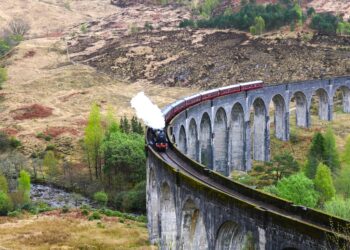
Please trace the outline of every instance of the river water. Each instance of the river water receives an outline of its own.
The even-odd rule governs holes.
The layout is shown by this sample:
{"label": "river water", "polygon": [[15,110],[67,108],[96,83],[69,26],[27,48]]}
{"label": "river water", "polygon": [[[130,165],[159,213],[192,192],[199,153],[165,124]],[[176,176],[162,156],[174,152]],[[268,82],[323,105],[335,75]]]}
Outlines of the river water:
{"label": "river water", "polygon": [[58,188],[52,187],[47,185],[35,184],[31,184],[31,190],[30,194],[32,201],[37,202],[41,201],[46,203],[50,206],[54,208],[60,208],[66,206],[72,208],[80,207],[82,205],[87,205],[92,206],[93,202],[89,199],[78,194],[74,193],[70,193]]}

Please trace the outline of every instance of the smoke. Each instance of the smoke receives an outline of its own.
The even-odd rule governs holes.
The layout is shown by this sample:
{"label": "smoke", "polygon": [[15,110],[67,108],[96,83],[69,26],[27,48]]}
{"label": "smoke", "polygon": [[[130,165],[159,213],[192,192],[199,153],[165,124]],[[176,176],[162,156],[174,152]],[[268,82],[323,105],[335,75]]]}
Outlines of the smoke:
{"label": "smoke", "polygon": [[144,92],[139,92],[137,95],[132,98],[131,102],[131,106],[136,110],[136,114],[138,118],[142,119],[146,125],[155,129],[163,129],[165,126],[165,122],[164,117],[161,111],[158,106],[152,103],[150,99],[146,96],[145,96]]}

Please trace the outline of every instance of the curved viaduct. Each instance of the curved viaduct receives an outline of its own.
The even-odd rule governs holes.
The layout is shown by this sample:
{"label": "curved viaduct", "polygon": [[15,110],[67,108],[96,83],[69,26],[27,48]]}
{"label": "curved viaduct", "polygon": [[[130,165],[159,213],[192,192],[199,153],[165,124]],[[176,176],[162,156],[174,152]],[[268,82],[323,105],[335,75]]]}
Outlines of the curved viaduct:
{"label": "curved viaduct", "polygon": [[[166,152],[158,152],[148,145],[147,172],[147,198],[148,226],[151,242],[159,244],[161,249],[327,249],[334,249],[345,240],[343,229],[349,226],[348,222],[312,209],[295,205],[291,202],[278,198],[235,182],[226,177],[233,170],[250,170],[252,160],[265,161],[270,160],[270,124],[272,119],[276,137],[281,140],[289,140],[290,111],[296,112],[296,126],[307,128],[311,126],[311,105],[313,97],[317,97],[319,119],[331,121],[333,117],[334,96],[338,93],[342,96],[343,111],[350,114],[350,77],[340,77],[331,79],[307,81],[269,86],[259,89],[241,92],[203,102],[189,108],[179,114],[167,124],[167,132],[171,142],[170,147]],[[270,116],[270,106],[273,106],[273,120]],[[333,239],[334,234],[338,235],[336,243]],[[148,132],[147,141],[151,140]]]}

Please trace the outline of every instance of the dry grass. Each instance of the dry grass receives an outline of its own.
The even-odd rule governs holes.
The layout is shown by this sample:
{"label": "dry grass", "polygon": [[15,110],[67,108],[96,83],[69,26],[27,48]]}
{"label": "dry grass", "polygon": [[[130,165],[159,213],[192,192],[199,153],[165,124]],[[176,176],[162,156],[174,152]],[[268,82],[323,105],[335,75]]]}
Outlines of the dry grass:
{"label": "dry grass", "polygon": [[3,218],[0,225],[0,248],[13,249],[99,249],[103,250],[114,249],[138,249],[142,250],[153,249],[157,249],[153,246],[150,246],[148,242],[148,234],[145,224],[127,220],[123,223],[119,222],[117,218],[112,219],[105,217],[100,221],[89,221],[83,216],[77,217],[75,211],[65,214],[58,213],[46,215],[42,214],[38,216],[27,216],[23,219],[13,219]]}

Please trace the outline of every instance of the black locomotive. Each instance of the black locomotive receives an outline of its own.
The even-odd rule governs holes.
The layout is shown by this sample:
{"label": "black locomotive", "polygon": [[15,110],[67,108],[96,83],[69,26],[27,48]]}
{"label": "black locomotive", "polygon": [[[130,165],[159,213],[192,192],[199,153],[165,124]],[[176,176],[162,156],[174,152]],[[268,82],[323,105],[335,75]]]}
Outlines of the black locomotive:
{"label": "black locomotive", "polygon": [[165,131],[162,129],[151,129],[152,136],[152,140],[151,142],[156,149],[156,150],[165,152],[168,147],[168,142]]}

